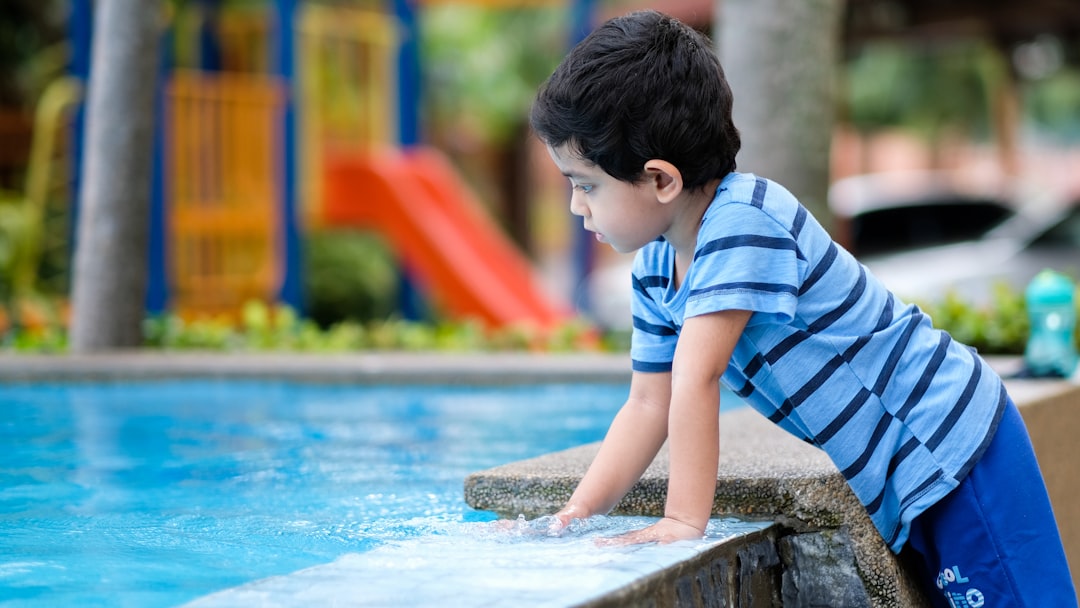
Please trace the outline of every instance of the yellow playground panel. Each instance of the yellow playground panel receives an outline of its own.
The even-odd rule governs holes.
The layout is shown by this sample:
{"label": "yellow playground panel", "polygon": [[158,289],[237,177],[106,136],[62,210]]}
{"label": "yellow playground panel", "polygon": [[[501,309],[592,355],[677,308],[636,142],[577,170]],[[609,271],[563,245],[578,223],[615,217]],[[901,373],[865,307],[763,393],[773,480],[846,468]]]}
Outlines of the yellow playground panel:
{"label": "yellow playground panel", "polygon": [[304,7],[298,26],[298,84],[300,88],[298,103],[301,143],[299,156],[302,204],[306,226],[316,227],[322,224],[324,191],[324,159],[327,152],[366,152],[392,145],[397,141],[397,70],[395,60],[400,37],[398,22],[393,16],[372,11],[324,5],[309,4]]}
{"label": "yellow playground panel", "polygon": [[183,317],[198,314],[235,314],[247,300],[273,301],[283,280],[279,256],[281,235],[279,197],[282,170],[281,140],[285,89],[279,81],[272,78],[239,74],[183,72],[173,75],[166,92],[170,128],[167,153],[167,194],[168,256],[172,291],[172,309]]}
{"label": "yellow playground panel", "polygon": [[281,200],[285,95],[297,94],[299,194],[306,226],[319,226],[322,215],[324,156],[327,150],[360,151],[396,142],[396,57],[399,27],[395,18],[378,12],[309,3],[304,6],[298,20],[297,79],[291,92],[281,80],[258,72],[258,61],[244,57],[257,55],[265,40],[265,16],[250,12],[222,16],[219,26],[224,72],[179,71],[172,76],[167,88],[167,187],[166,214],[171,308],[183,317],[236,314],[247,300],[274,301],[283,279]]}

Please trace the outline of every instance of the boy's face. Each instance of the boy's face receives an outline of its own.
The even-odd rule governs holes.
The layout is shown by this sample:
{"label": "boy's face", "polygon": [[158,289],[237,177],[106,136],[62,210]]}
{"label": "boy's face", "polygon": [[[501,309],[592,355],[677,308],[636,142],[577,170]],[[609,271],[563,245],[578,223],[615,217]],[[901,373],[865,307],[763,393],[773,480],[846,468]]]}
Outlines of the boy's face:
{"label": "boy's face", "polygon": [[616,179],[597,166],[572,153],[566,145],[555,147],[548,146],[548,151],[557,167],[570,181],[572,188],[570,212],[583,218],[585,229],[596,234],[597,240],[607,243],[619,253],[628,253],[636,250],[665,233],[671,225],[672,219],[669,214],[671,206],[660,203],[648,183],[632,184]]}

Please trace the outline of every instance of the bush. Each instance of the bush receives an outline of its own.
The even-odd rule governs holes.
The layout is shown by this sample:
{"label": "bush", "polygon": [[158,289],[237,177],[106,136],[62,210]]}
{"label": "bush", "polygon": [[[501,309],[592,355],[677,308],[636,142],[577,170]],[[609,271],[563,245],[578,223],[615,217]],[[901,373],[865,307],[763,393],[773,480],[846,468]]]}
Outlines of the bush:
{"label": "bush", "polygon": [[1023,293],[1003,283],[995,286],[991,305],[983,307],[978,307],[962,299],[955,293],[949,293],[940,302],[920,304],[920,308],[930,316],[937,327],[950,333],[957,341],[976,348],[981,354],[1023,354],[1030,329]]}
{"label": "bush", "polygon": [[344,321],[365,322],[389,317],[397,309],[399,282],[394,256],[383,241],[374,234],[344,230],[340,231],[313,231],[306,237],[304,254],[305,306],[306,316],[324,329]]}
{"label": "bush", "polygon": [[[234,352],[265,351],[328,352],[349,352],[379,350],[472,352],[521,350],[555,352],[626,352],[629,348],[629,331],[600,332],[588,322],[572,319],[547,333],[521,324],[490,330],[477,321],[416,322],[401,319],[392,314],[364,321],[345,319],[322,326],[310,318],[301,318],[289,306],[249,302],[238,321],[230,318],[185,320],[170,314],[148,318],[144,324],[145,345],[150,348],[216,350]],[[1021,355],[1024,350],[1030,329],[1023,294],[1002,284],[996,287],[991,306],[978,307],[951,293],[938,302],[920,303],[920,308],[933,319],[934,325],[948,332],[958,341],[976,348],[983,354]],[[67,349],[66,326],[68,312],[64,303],[40,299],[18,302],[11,313],[0,305],[0,350],[27,352],[62,352]],[[1076,336],[1080,344],[1080,327]]]}
{"label": "bush", "polygon": [[173,350],[191,349],[236,352],[267,351],[326,352],[374,351],[432,351],[461,352],[526,350],[552,352],[605,350],[606,346],[592,325],[578,320],[571,320],[547,333],[525,326],[510,326],[498,329],[489,329],[474,321],[430,323],[391,318],[363,323],[342,321],[325,328],[318,327],[311,319],[300,319],[290,307],[282,305],[270,306],[254,300],[246,305],[239,324],[228,318],[185,321],[174,315],[165,315],[148,319],[143,326],[147,347]]}

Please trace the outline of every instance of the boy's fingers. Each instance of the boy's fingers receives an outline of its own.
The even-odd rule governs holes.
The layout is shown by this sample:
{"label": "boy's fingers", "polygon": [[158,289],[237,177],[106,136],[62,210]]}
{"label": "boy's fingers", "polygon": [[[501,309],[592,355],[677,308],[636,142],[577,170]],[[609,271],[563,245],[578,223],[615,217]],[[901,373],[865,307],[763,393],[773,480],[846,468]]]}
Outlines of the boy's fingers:
{"label": "boy's fingers", "polygon": [[596,540],[596,545],[602,547],[622,546],[655,542],[658,540],[657,535],[651,527],[622,534],[617,536],[600,538]]}
{"label": "boy's fingers", "polygon": [[618,536],[598,539],[597,546],[619,546],[654,542],[667,543],[685,540],[700,539],[703,534],[693,526],[674,520],[666,518],[644,529],[626,533]]}

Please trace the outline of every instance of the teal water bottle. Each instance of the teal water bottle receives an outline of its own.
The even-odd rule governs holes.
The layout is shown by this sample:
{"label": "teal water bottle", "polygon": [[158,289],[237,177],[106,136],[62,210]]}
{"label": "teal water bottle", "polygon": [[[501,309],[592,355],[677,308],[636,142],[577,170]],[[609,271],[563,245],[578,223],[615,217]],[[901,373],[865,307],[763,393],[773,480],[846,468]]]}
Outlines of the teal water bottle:
{"label": "teal water bottle", "polygon": [[1025,364],[1029,373],[1034,376],[1051,376],[1070,377],[1076,368],[1078,356],[1074,336],[1076,320],[1075,294],[1076,288],[1074,282],[1063,274],[1050,270],[1042,270],[1027,286],[1025,297],[1030,324],[1030,332],[1024,355]]}

